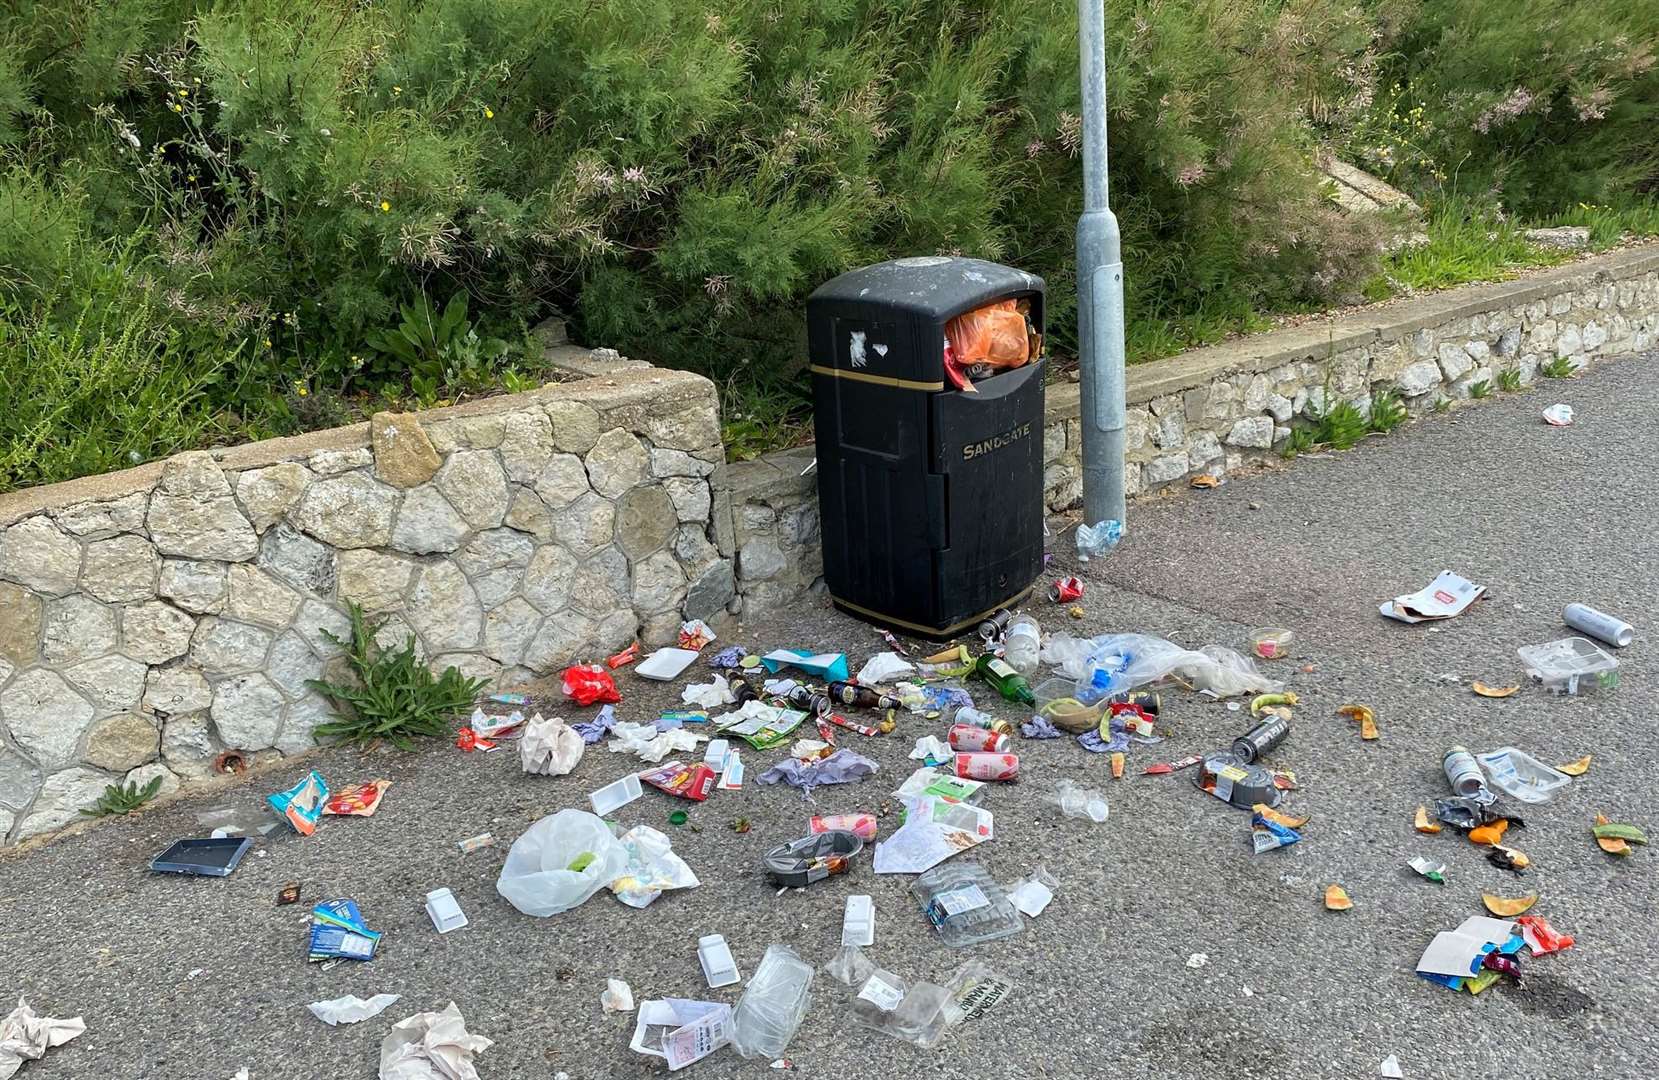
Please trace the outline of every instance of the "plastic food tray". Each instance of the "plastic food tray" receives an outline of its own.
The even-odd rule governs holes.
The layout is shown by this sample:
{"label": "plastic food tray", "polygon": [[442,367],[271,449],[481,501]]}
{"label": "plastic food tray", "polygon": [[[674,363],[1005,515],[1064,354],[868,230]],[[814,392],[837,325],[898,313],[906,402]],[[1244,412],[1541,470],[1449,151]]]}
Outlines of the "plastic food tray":
{"label": "plastic food tray", "polygon": [[1617,686],[1619,661],[1586,638],[1575,636],[1540,644],[1521,647],[1517,652],[1531,677],[1541,682],[1545,688],[1558,693],[1577,694],[1582,689],[1611,689]]}
{"label": "plastic food tray", "polygon": [[1097,729],[1105,706],[1103,700],[1087,706],[1077,699],[1077,682],[1067,679],[1051,678],[1036,686],[1033,691],[1037,704],[1037,714],[1047,719],[1059,729],[1074,734],[1078,734]]}
{"label": "plastic food tray", "polygon": [[935,926],[945,943],[954,947],[965,947],[1012,936],[1024,929],[1023,918],[1004,890],[978,862],[954,860],[942,864],[920,875],[912,885],[912,892],[923,912]]}
{"label": "plastic food tray", "polygon": [[864,848],[864,841],[853,832],[839,830],[830,830],[803,838],[768,851],[763,860],[763,869],[777,884],[788,887],[802,887],[850,868],[850,860]]}
{"label": "plastic food tray", "polygon": [[669,681],[679,676],[697,657],[698,653],[693,650],[668,647],[656,650],[635,666],[635,673],[642,677],[659,681]]}
{"label": "plastic food tray", "polygon": [[152,871],[211,876],[228,876],[236,867],[254,842],[244,837],[186,839],[178,841],[150,862]]}

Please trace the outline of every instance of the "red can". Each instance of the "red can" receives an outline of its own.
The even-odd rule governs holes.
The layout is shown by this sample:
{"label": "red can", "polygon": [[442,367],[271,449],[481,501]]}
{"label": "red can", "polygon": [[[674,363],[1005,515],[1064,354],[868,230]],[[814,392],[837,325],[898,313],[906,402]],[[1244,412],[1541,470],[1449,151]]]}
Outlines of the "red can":
{"label": "red can", "polygon": [[955,772],[958,777],[989,781],[1003,781],[1015,779],[1019,771],[1019,759],[1016,755],[1005,753],[976,752],[956,754],[954,760]]}
{"label": "red can", "polygon": [[814,834],[832,831],[845,831],[852,832],[867,843],[872,842],[877,835],[878,823],[875,815],[867,813],[852,813],[812,817],[809,821],[809,830]]}
{"label": "red can", "polygon": [[947,732],[947,741],[951,749],[960,752],[981,752],[1004,753],[1009,749],[1010,739],[1006,733],[982,728],[969,724],[954,724]]}
{"label": "red can", "polygon": [[1059,579],[1050,586],[1049,597],[1053,603],[1068,603],[1081,599],[1084,593],[1084,588],[1082,580],[1075,576],[1071,576]]}

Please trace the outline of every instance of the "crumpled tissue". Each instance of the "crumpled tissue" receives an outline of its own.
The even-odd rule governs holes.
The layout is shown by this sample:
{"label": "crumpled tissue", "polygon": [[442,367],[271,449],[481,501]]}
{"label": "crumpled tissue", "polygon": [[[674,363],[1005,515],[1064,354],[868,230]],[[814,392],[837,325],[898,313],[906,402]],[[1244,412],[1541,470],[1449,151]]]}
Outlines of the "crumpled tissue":
{"label": "crumpled tissue", "polygon": [[758,778],[759,784],[785,783],[800,788],[805,794],[817,786],[855,782],[875,773],[878,769],[875,762],[851,750],[841,749],[825,758],[807,762],[794,758],[788,758],[769,769]]}
{"label": "crumpled tissue", "polygon": [[418,1013],[396,1024],[382,1043],[379,1080],[480,1080],[472,1058],[475,1053],[481,1053],[493,1045],[493,1040],[466,1032],[464,1019],[455,1003],[451,1002],[444,1011]]}
{"label": "crumpled tissue", "polygon": [[887,682],[898,676],[916,672],[915,666],[891,650],[875,654],[860,668],[856,676],[857,682],[864,685]]}
{"label": "crumpled tissue", "polygon": [[307,1008],[321,1021],[331,1026],[356,1023],[378,1015],[402,997],[396,994],[378,994],[366,1000],[350,994],[339,998],[310,1003]]}
{"label": "crumpled tissue", "polygon": [[585,740],[560,717],[544,718],[538,713],[528,721],[523,730],[520,746],[523,772],[535,775],[560,776],[570,773],[582,758],[586,745]]}
{"label": "crumpled tissue", "polygon": [[686,862],[672,851],[671,842],[665,834],[649,826],[641,825],[628,830],[618,838],[628,852],[628,863],[622,874],[610,882],[608,887],[621,902],[633,908],[645,908],[665,891],[699,886],[699,880]]}
{"label": "crumpled tissue", "polygon": [[63,1045],[86,1031],[86,1025],[81,1017],[62,1019],[37,1016],[20,996],[18,1006],[0,1022],[0,1080],[11,1077],[17,1073],[25,1060],[39,1060],[47,1049]]}
{"label": "crumpled tissue", "polygon": [[955,752],[944,739],[934,736],[924,736],[917,739],[914,747],[909,755],[909,759],[922,760],[929,767],[954,760]]}
{"label": "crumpled tissue", "polygon": [[695,734],[682,727],[659,732],[655,724],[641,724],[629,722],[618,722],[613,729],[613,737],[607,748],[612,752],[634,752],[645,762],[659,763],[672,754],[695,749],[707,736]]}
{"label": "crumpled tissue", "polygon": [[693,683],[682,689],[682,703],[698,705],[708,710],[724,705],[735,703],[736,699],[727,681],[718,677],[707,683]]}

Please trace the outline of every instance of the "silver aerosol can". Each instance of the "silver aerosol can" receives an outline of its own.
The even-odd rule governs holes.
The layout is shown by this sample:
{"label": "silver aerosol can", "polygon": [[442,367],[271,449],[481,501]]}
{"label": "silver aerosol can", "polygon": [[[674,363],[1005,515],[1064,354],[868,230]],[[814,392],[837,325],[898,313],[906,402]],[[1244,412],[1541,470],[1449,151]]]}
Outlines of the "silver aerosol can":
{"label": "silver aerosol can", "polygon": [[1634,631],[1632,626],[1614,617],[1583,604],[1573,603],[1564,608],[1563,620],[1570,627],[1621,649],[1633,641]]}

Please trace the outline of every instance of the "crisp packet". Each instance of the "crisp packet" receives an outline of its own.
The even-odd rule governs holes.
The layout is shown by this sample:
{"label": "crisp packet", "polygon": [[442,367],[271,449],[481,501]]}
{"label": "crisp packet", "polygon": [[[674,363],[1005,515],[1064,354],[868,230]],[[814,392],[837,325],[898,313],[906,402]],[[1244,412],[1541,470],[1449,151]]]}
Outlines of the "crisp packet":
{"label": "crisp packet", "polygon": [[307,777],[288,790],[268,795],[268,802],[278,815],[284,818],[296,832],[307,836],[312,835],[329,795],[328,784],[314,769]]}
{"label": "crisp packet", "polygon": [[698,651],[716,639],[716,633],[702,619],[694,619],[682,623],[677,639],[678,647]]}
{"label": "crisp packet", "polygon": [[349,785],[335,793],[325,801],[323,814],[350,816],[373,816],[384,793],[392,785],[389,780],[377,779],[366,783]]}
{"label": "crisp packet", "polygon": [[1297,831],[1265,817],[1258,813],[1253,815],[1252,824],[1253,851],[1257,854],[1283,847],[1287,847],[1299,841],[1301,837]]}
{"label": "crisp packet", "polygon": [[360,910],[354,901],[347,899],[337,899],[319,903],[313,909],[308,958],[311,962],[338,958],[365,960],[372,958],[382,935],[365,927]]}
{"label": "crisp packet", "polygon": [[679,761],[669,761],[655,769],[639,773],[639,780],[671,795],[696,801],[705,801],[714,785],[717,776],[711,768],[703,764],[687,765]]}

